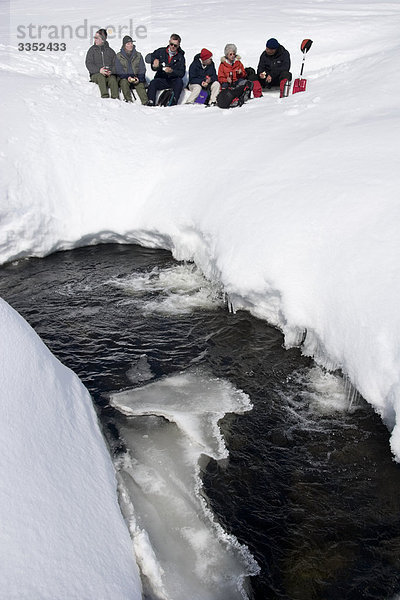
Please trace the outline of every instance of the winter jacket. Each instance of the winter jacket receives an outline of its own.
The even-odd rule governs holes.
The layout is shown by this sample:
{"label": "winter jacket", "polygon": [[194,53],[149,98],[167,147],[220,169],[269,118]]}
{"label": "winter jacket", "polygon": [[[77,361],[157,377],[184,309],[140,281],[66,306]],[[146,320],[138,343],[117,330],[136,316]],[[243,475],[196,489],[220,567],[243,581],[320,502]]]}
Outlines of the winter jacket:
{"label": "winter jacket", "polygon": [[257,74],[264,72],[268,75],[271,75],[272,78],[278,78],[280,73],[284,71],[289,71],[291,63],[290,59],[290,55],[288,51],[280,44],[274,55],[267,55],[265,51],[261,54],[257,70]]}
{"label": "winter jacket", "polygon": [[[156,71],[155,78],[162,78],[167,80],[179,78],[183,78],[186,70],[184,51],[179,46],[177,53],[172,57],[169,56],[168,49],[163,47],[154,51],[151,56],[151,66],[156,58],[160,61],[160,66],[155,70],[152,65],[152,70]],[[172,73],[167,73],[162,69],[165,67],[170,67],[173,69]]]}
{"label": "winter jacket", "polygon": [[200,59],[200,53],[195,56],[193,61],[189,68],[189,84],[200,84],[204,81],[206,76],[210,76],[210,84],[218,80],[216,71],[215,66],[213,62],[210,64],[203,67],[202,63]]}
{"label": "winter jacket", "polygon": [[[233,65],[231,63],[225,56],[221,58],[221,63],[219,67],[218,74],[218,80],[221,84],[227,82],[227,79],[232,72],[232,80],[235,84],[238,80],[246,78],[247,75],[244,67],[240,60],[240,56],[236,55]],[[242,71],[239,75],[238,71]]]}
{"label": "winter jacket", "polygon": [[115,74],[115,61],[116,55],[113,49],[109,46],[108,42],[104,42],[102,46],[92,45],[89,49],[86,56],[86,66],[88,70],[90,75],[92,75],[100,72],[100,68],[108,66],[113,74]]}
{"label": "winter jacket", "polygon": [[136,49],[134,45],[132,52],[129,56],[123,48],[117,53],[115,63],[115,69],[116,75],[122,79],[126,79],[129,77],[137,77],[141,82],[145,83],[145,77],[146,67],[142,55]]}

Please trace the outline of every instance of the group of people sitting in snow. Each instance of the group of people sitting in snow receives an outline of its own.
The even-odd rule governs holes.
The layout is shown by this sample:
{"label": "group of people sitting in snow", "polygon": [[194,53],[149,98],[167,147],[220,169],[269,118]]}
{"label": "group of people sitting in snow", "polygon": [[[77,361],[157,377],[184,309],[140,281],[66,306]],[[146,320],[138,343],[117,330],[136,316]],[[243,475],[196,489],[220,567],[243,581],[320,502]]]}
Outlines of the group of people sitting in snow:
{"label": "group of people sitting in snow", "polygon": [[[142,104],[153,107],[156,103],[157,91],[168,89],[173,89],[171,104],[177,104],[183,89],[186,71],[185,54],[181,47],[181,37],[175,33],[171,35],[167,46],[160,47],[145,57],[155,74],[147,86],[145,60],[137,50],[131,37],[127,35],[123,38],[121,50],[116,54],[107,41],[107,33],[105,29],[99,29],[94,36],[94,43],[89,49],[86,56],[86,66],[90,75],[90,80],[99,86],[101,97],[118,99],[121,89],[125,102],[132,102],[132,91],[136,92]],[[197,101],[203,91],[207,91],[207,105],[211,106],[216,105],[218,95],[223,88],[234,88],[250,81],[255,94],[262,96],[262,89],[274,86],[282,86],[282,82],[291,81],[289,52],[273,37],[266,42],[266,47],[260,57],[257,71],[244,67],[237,52],[237,48],[233,43],[226,44],[217,73],[211,50],[204,48],[195,56],[189,68],[188,79],[188,87],[190,94],[186,102],[190,104]]]}

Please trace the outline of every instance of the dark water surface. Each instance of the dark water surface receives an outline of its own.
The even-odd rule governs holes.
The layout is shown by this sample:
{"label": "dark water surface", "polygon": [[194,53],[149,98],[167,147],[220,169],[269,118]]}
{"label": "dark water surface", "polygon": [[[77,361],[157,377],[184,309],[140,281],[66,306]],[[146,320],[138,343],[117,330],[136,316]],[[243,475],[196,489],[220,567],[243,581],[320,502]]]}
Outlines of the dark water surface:
{"label": "dark water surface", "polygon": [[[200,364],[217,376],[227,379],[250,396],[254,409],[242,415],[227,415],[220,424],[231,456],[224,464],[210,460],[202,480],[211,506],[223,527],[249,548],[261,568],[260,575],[251,580],[255,600],[326,600],[391,599],[400,589],[400,467],[391,460],[388,432],[371,409],[361,398],[348,411],[338,377],[324,373],[296,350],[284,351],[281,333],[245,313],[229,314],[221,300],[194,303],[188,311],[149,309],[168,297],[158,286],[145,286],[132,295],[124,285],[109,285],[111,279],[123,282],[130,277],[155,277],[177,265],[169,253],[132,246],[107,245],[59,253],[44,259],[23,260],[0,268],[0,293],[33,327],[57,357],[77,373],[91,393],[112,447],[118,447],[114,411],[108,405],[108,393],[133,387],[128,374],[145,357],[154,379]],[[180,295],[183,302],[196,294],[190,290]]]}

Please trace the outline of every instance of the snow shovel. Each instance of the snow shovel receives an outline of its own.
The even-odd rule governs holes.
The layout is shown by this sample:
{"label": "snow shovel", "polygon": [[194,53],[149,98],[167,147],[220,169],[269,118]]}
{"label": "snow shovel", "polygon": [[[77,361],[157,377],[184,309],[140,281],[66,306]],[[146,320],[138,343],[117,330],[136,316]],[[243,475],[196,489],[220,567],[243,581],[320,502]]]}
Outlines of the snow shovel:
{"label": "snow shovel", "polygon": [[306,90],[306,86],[307,80],[302,78],[305,60],[306,54],[310,49],[313,42],[311,39],[304,39],[301,44],[300,48],[303,53],[303,58],[299,78],[295,79],[293,87],[293,94],[300,92],[304,92]]}

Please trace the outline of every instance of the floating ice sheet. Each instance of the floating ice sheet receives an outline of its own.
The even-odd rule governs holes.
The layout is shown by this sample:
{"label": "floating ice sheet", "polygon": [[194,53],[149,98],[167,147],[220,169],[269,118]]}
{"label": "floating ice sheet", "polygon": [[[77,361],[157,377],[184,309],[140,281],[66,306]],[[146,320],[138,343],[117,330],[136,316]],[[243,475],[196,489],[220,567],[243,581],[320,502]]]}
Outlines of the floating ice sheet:
{"label": "floating ice sheet", "polygon": [[119,429],[128,449],[117,465],[121,479],[122,498],[125,503],[124,513],[130,515],[130,527],[135,543],[141,547],[136,551],[142,571],[147,574],[145,579],[155,597],[179,600],[231,600],[247,597],[245,590],[245,578],[257,572],[258,568],[248,549],[240,544],[235,537],[228,535],[216,521],[202,492],[200,471],[209,457],[220,459],[228,457],[228,452],[218,426],[219,419],[229,412],[242,413],[251,409],[249,398],[226,381],[214,378],[201,371],[192,371],[172,376],[137,389],[114,394],[110,403],[128,417]]}

